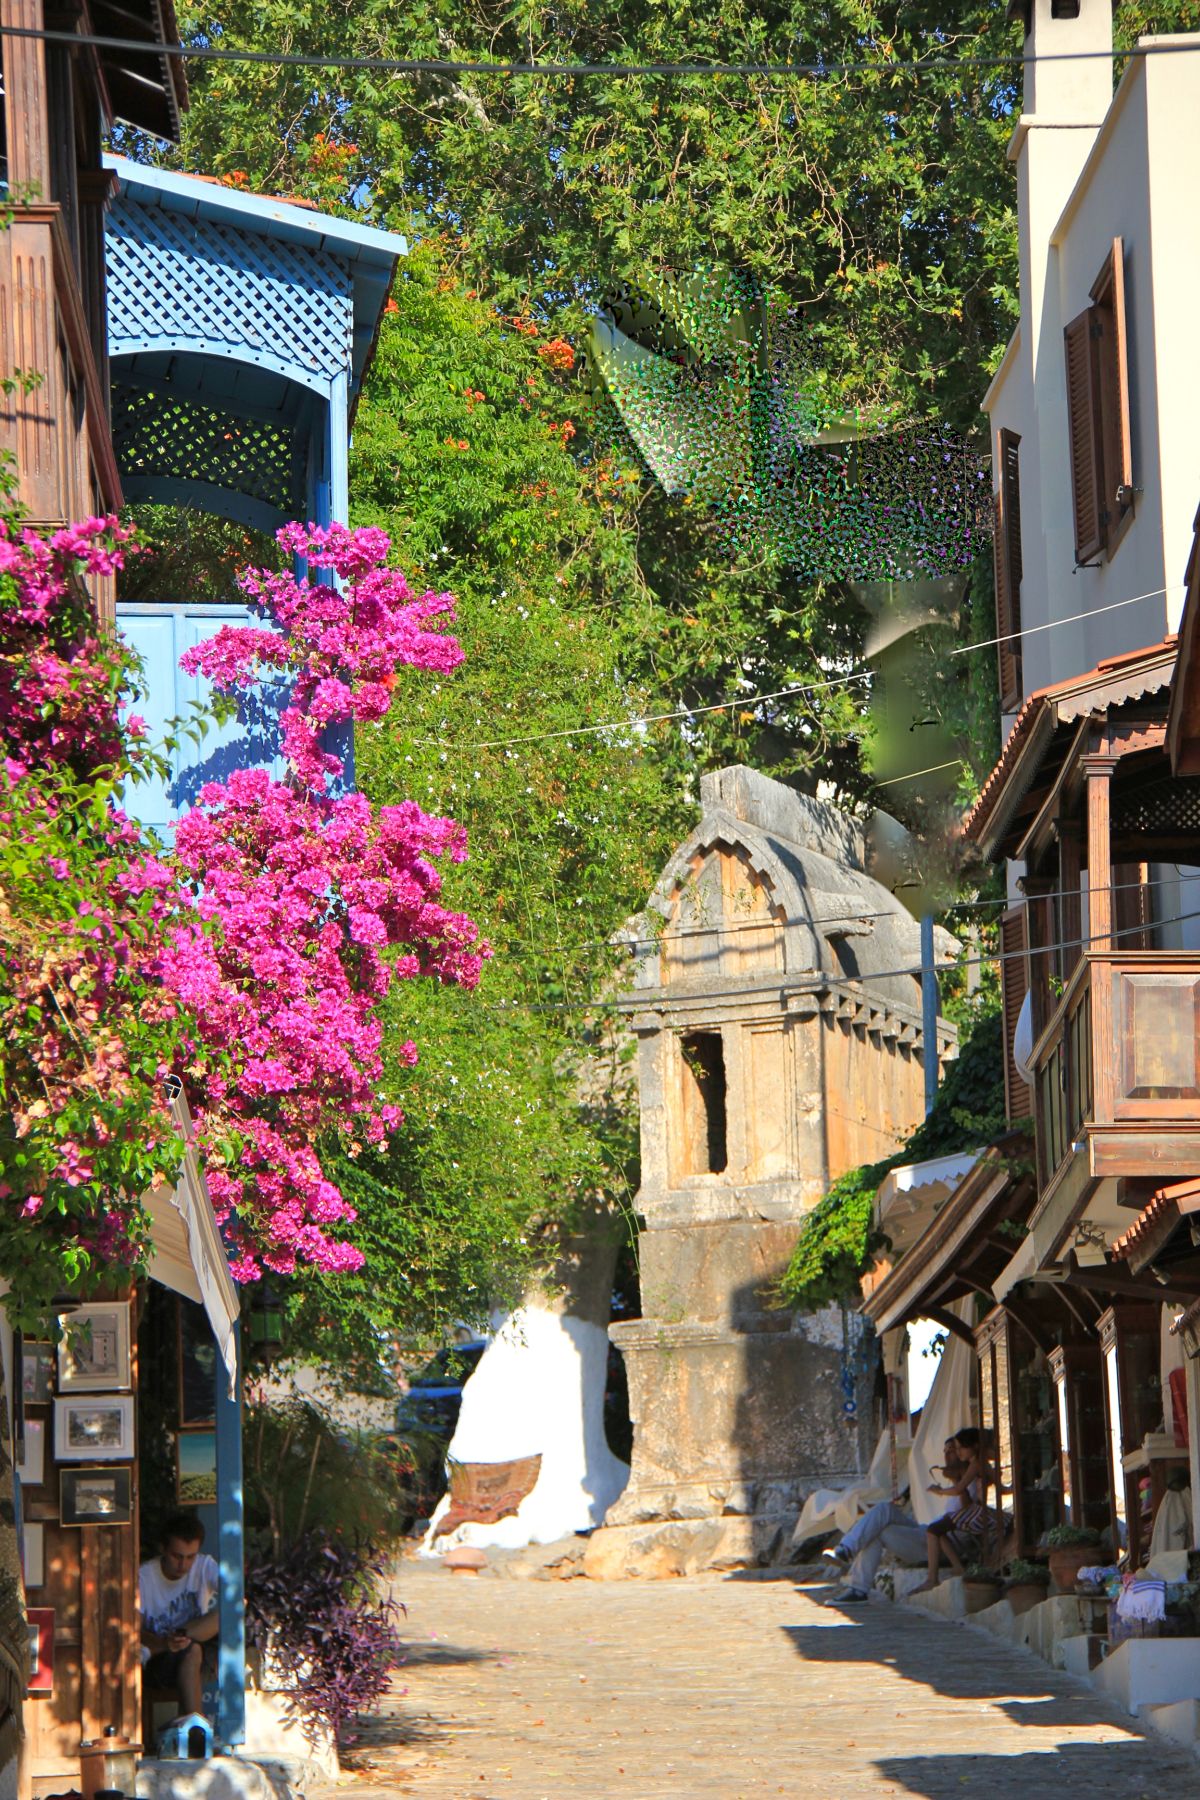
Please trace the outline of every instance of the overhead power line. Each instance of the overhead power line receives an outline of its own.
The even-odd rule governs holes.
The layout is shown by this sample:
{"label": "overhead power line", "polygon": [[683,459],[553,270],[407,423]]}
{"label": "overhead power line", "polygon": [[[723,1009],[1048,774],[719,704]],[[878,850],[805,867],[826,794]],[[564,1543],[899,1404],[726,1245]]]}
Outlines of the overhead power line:
{"label": "overhead power line", "polygon": [[795,77],[818,80],[863,73],[919,76],[924,74],[1016,69],[1062,62],[1112,61],[1189,53],[1200,49],[1200,42],[1151,43],[1123,49],[1055,52],[1031,58],[1022,49],[986,55],[929,56],[906,59],[884,56],[849,59],[835,58],[806,61],[727,61],[606,63],[502,59],[482,61],[464,59],[325,54],[244,49],[212,44],[161,44],[112,36],[3,25],[0,35],[40,39],[46,42],[195,61],[253,64],[335,71],[445,76],[596,77]]}

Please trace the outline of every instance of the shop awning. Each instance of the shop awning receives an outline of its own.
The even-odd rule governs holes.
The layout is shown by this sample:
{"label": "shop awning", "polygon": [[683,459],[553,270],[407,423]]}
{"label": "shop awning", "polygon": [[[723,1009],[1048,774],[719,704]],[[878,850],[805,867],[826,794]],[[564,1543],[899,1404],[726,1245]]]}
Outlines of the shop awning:
{"label": "shop awning", "polygon": [[143,1204],[151,1219],[152,1254],[149,1265],[150,1277],[175,1292],[203,1306],[228,1375],[230,1394],[234,1391],[237,1373],[236,1325],[240,1303],[200,1164],[192,1146],[193,1128],[186,1100],[181,1090],[171,1096],[171,1110],[177,1129],[187,1145],[177,1184],[156,1186],[143,1196]]}
{"label": "shop awning", "polygon": [[979,1153],[970,1151],[898,1166],[886,1175],[877,1192],[874,1208],[875,1223],[891,1242],[894,1252],[905,1252],[927,1228],[935,1214],[974,1165]]}

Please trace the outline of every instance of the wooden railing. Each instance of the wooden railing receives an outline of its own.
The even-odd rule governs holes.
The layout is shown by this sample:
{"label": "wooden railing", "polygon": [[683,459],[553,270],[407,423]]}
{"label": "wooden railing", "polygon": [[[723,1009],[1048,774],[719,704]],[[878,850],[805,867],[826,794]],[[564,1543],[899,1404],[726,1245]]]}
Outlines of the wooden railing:
{"label": "wooden railing", "polygon": [[1073,1154],[1088,1150],[1092,1176],[1161,1176],[1165,1180],[1195,1173],[1200,1157],[1200,954],[1151,951],[1095,951],[1085,954],[1062,991],[1032,1054],[1040,1186],[1044,1189]]}

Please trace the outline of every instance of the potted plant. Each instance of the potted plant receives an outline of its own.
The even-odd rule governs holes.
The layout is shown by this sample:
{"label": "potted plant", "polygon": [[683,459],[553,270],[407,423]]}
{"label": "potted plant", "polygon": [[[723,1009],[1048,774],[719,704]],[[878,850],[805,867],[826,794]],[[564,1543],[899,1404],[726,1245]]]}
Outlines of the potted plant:
{"label": "potted plant", "polygon": [[979,1562],[973,1562],[966,1565],[963,1572],[964,1598],[968,1613],[979,1611],[993,1604],[999,1598],[1001,1578],[997,1571]]}
{"label": "potted plant", "polygon": [[1093,1528],[1064,1524],[1052,1528],[1046,1534],[1044,1542],[1049,1552],[1048,1562],[1051,1576],[1058,1593],[1073,1592],[1079,1568],[1094,1563],[1101,1534]]}
{"label": "potted plant", "polygon": [[1046,1565],[1021,1559],[1015,1559],[1008,1564],[1005,1579],[1005,1594],[1015,1614],[1022,1613],[1045,1598],[1051,1572]]}

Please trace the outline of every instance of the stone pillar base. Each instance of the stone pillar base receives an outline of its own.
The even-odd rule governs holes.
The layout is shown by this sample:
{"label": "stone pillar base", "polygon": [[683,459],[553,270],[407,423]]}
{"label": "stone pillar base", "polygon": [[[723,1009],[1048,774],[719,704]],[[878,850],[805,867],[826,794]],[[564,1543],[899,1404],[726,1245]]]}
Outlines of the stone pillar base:
{"label": "stone pillar base", "polygon": [[589,1537],[582,1561],[582,1574],[595,1580],[661,1579],[751,1567],[767,1567],[797,1560],[790,1541],[797,1514],[792,1510],[785,1514],[765,1514],[652,1521],[636,1525],[604,1526]]}

